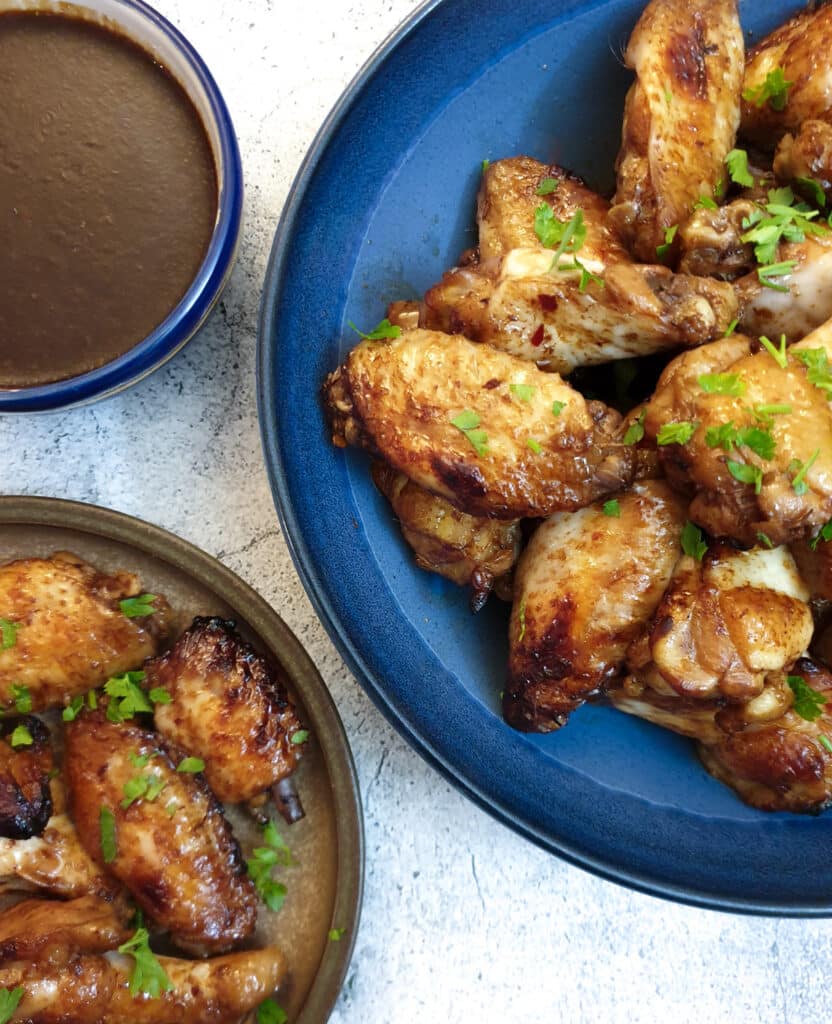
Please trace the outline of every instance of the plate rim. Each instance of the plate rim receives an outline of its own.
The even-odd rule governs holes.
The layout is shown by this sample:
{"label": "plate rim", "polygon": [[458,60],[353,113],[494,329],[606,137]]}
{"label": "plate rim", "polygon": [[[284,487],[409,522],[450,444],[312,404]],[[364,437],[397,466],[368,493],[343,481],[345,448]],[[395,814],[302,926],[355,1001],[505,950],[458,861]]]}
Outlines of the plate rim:
{"label": "plate rim", "polygon": [[318,1024],[329,1017],[343,987],[357,940],[363,903],[365,852],[363,813],[356,769],[341,717],[326,684],[305,648],[282,618],[254,588],[215,557],[172,532],[134,516],[90,503],[44,496],[13,495],[0,497],[0,526],[43,526],[89,534],[129,546],[168,564],[191,577],[234,609],[258,637],[274,636],[287,656],[283,665],[307,712],[324,721],[328,743],[319,742],[332,788],[337,845],[337,867],[332,928],[349,921],[347,935],[337,943],[328,940],[296,1024]]}
{"label": "plate rim", "polygon": [[[277,515],[296,570],[319,619],[347,667],[384,717],[425,761],[483,811],[539,847],[592,874],[646,895],[703,909],[748,915],[814,919],[832,917],[832,902],[792,902],[730,896],[707,888],[681,886],[655,878],[648,872],[630,870],[619,861],[595,856],[541,830],[516,816],[511,808],[495,801],[486,788],[459,774],[445,757],[429,743],[401,715],[361,653],[341,625],[294,509],[277,429],[276,398],[270,387],[274,366],[274,352],[269,340],[275,334],[280,301],[293,238],[301,215],[306,192],[339,127],[366,88],[398,46],[434,12],[454,0],[425,0],[378,46],[342,92],[311,143],[290,188],[278,222],[266,270],[258,324],[256,373],[258,411],[264,459]],[[607,0],[596,0],[595,6],[602,6]]]}

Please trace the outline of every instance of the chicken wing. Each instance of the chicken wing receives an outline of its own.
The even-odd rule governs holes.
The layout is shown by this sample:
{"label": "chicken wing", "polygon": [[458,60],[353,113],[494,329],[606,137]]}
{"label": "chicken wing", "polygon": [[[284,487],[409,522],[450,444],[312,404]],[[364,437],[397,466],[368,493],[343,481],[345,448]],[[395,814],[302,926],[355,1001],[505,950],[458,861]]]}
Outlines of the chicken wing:
{"label": "chicken wing", "polygon": [[622,144],[617,161],[617,188],[609,218],[626,244],[640,261],[650,263],[656,260],[657,247],[667,244],[666,233],[686,220],[701,194],[710,197],[723,173],[723,161],[733,146],[740,117],[740,87],[743,73],[744,45],[735,0],[651,0],[637,23],[625,53],[625,63],[638,75],[626,98]]}
{"label": "chicken wing", "polygon": [[806,187],[806,182],[810,179],[818,185],[828,201],[832,196],[832,124],[819,120],[809,120],[802,123],[795,135],[787,134],[780,140],[774,158],[774,172],[779,180],[798,189]]}
{"label": "chicken wing", "polygon": [[39,719],[29,715],[0,722],[0,838],[25,839],[42,833],[52,813],[52,801],[50,791],[50,778],[53,767],[53,761],[49,731]]}
{"label": "chicken wing", "polygon": [[503,715],[513,727],[526,731],[546,732],[564,725],[570,712],[610,681],[622,667],[627,649],[653,614],[680,554],[679,539],[686,506],[662,480],[638,483],[618,497],[616,509],[597,505],[572,513],[558,513],[542,524],[533,535],[519,562],[510,628],[509,679],[503,701]]}
{"label": "chicken wing", "polygon": [[[832,60],[832,7],[824,3],[818,6],[810,5],[753,47],[748,53],[743,84],[743,99],[741,113],[741,135],[762,148],[772,150],[786,132],[797,132],[805,121],[816,119],[832,122]],[[772,84],[771,74],[778,88],[766,88],[767,79]]]}
{"label": "chicken wing", "polygon": [[161,956],[157,960],[172,988],[153,997],[138,990],[134,997],[129,988],[134,961],[118,954],[79,956],[67,966],[55,966],[46,961],[32,963],[18,962],[0,967],[0,988],[23,988],[23,996],[10,1021],[14,1024],[185,1024],[237,1024],[275,991],[287,972],[285,958],[277,947],[271,946],[264,949],[234,953],[202,962],[187,961]]}
{"label": "chicken wing", "polygon": [[743,224],[758,206],[754,201],[746,198],[739,198],[723,206],[712,208],[705,207],[696,209],[680,228],[678,235],[681,256],[679,266],[681,272],[689,274],[715,276],[730,282],[751,271],[755,265],[753,244],[741,240],[747,229]]}
{"label": "chicken wing", "polygon": [[388,498],[399,521],[403,536],[415,553],[417,564],[423,569],[434,572],[461,586],[471,585],[472,590],[472,611],[481,610],[492,590],[502,597],[509,597],[511,592],[510,576],[520,552],[521,532],[519,521],[470,516],[458,510],[445,499],[432,494],[381,462],[375,461],[372,467],[373,480],[381,492]]}
{"label": "chicken wing", "polygon": [[738,702],[751,700],[762,692],[768,673],[783,671],[806,651],[814,631],[808,590],[799,576],[794,561],[785,547],[740,551],[723,544],[712,544],[700,560],[687,554],[678,561],[671,580],[644,634],[629,648],[627,659],[629,671],[658,694],[702,700],[725,699]]}
{"label": "chicken wing", "polygon": [[63,903],[41,899],[27,899],[7,908],[0,915],[0,963],[12,961],[38,961],[47,960],[54,963],[81,953],[101,953],[113,950],[132,934],[126,923],[131,915],[125,903],[108,901],[92,896],[85,896]]}
{"label": "chicken wing", "polygon": [[557,510],[578,508],[629,483],[633,472],[633,453],[614,439],[619,418],[598,403],[588,403],[555,374],[545,373],[530,363],[458,336],[416,329],[385,343],[365,341],[352,350],[343,366],[328,377],[324,389],[335,445],[360,444],[430,492],[444,497],[465,513],[509,520],[545,516]]}
{"label": "chicken wing", "polygon": [[752,354],[750,341],[736,335],[677,357],[663,373],[644,422],[646,436],[659,442],[659,452],[669,480],[692,496],[690,517],[715,536],[729,537],[743,544],[788,543],[811,535],[832,517],[832,412],[828,399],[829,378],[827,361],[832,352],[832,323],[827,323],[787,350],[773,344]]}
{"label": "chicken wing", "polygon": [[233,623],[217,618],[197,618],[171,649],[145,666],[145,686],[165,689],[172,700],[155,704],[154,721],[157,731],[177,747],[203,760],[205,778],[214,793],[221,802],[236,803],[250,800],[294,772],[303,750],[301,726],[294,707],[287,694],[285,677],[279,667],[266,660],[237,634]]}
{"label": "chicken wing", "polygon": [[201,775],[178,769],[185,759],[162,739],[131,722],[108,721],[102,701],[96,711],[84,710],[66,729],[65,770],[70,805],[79,836],[88,853],[129,891],[137,903],[184,950],[201,953],[223,951],[251,934],[255,926],[256,896],[239,849],[220,807]]}
{"label": "chicken wing", "polygon": [[17,690],[26,689],[34,712],[62,705],[72,697],[102,684],[108,677],[125,672],[157,652],[167,633],[168,607],[163,597],[154,598],[151,614],[125,614],[118,603],[142,593],[138,577],[125,571],[108,576],[69,553],[57,553],[48,559],[27,558],[0,566],[0,618],[10,624],[11,643],[0,646],[0,706],[13,707]]}

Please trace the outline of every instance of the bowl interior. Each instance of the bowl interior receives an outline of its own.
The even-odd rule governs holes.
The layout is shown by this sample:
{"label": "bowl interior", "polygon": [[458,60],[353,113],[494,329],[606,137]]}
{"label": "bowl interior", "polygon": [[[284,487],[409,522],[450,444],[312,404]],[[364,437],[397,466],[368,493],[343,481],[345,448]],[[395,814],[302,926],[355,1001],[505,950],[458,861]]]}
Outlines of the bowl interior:
{"label": "bowl interior", "polygon": [[[821,873],[832,822],[753,811],[703,770],[689,741],[604,707],[584,706],[559,733],[536,737],[516,734],[499,719],[499,696],[505,681],[507,609],[495,601],[473,619],[464,592],[416,568],[387,504],[369,481],[367,457],[330,446],[319,402],[283,400],[285,395],[313,395],[355,340],[348,319],[367,330],[381,319],[389,300],[417,298],[475,241],[474,203],[483,161],[523,153],[572,168],[600,190],[611,189],[625,92],[631,79],[620,56],[643,4],[640,0],[546,3],[530,0],[490,5],[486,15],[474,0],[445,0],[423,9],[354,85],[323,131],[300,177],[276,238],[261,320],[260,400],[264,441],[277,503],[306,587],[343,654],[380,707],[414,745],[474,799],[533,839],[607,876],[653,892],[726,908],[826,914],[832,900],[832,883],[805,889],[806,868]],[[795,2],[739,3],[748,39],[768,30],[802,5]],[[315,489],[308,487],[309,466],[314,465]]]}

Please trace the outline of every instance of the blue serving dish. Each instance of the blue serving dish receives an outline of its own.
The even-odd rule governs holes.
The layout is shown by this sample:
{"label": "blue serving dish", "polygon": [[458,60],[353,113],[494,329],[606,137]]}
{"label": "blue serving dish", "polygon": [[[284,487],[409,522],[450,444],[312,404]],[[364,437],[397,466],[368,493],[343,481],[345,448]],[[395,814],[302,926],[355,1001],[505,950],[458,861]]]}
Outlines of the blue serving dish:
{"label": "blue serving dish", "polygon": [[[206,254],[194,279],[184,296],[152,333],[121,356],[89,372],[39,386],[0,389],[0,413],[48,410],[81,404],[110,395],[136,383],[176,354],[202,325],[216,303],[230,275],[239,241],[243,194],[243,176],[240,155],[229,111],[211,74],[195,49],[172,24],[142,0],[69,0],[59,6],[62,13],[79,12],[79,16],[97,20],[127,36],[156,58],[181,85],[201,118],[214,158],[218,187],[217,217]],[[0,0],[0,10],[51,8],[40,0]]]}
{"label": "blue serving dish", "polygon": [[[619,57],[644,3],[638,0],[432,0],[417,11],[371,59],[331,113],[302,166],[278,229],[267,276],[260,325],[258,383],[263,442],[278,511],[304,585],[346,662],[383,713],[426,759],[482,807],[535,842],[607,878],[669,898],[729,910],[796,915],[828,915],[832,910],[832,876],[827,869],[832,820],[753,811],[704,771],[689,741],[608,708],[587,705],[559,732],[545,736],[519,735],[502,722],[499,708],[507,655],[507,609],[495,601],[474,619],[463,591],[416,568],[389,507],[370,482],[366,455],[332,448],[318,397],[321,383],[356,340],[346,322],[374,326],[392,299],[416,298],[475,241],[474,201],[483,161],[523,153],[569,166],[601,190],[611,188],[625,92],[631,80]],[[739,10],[749,38],[758,37],[802,5],[794,0],[742,1]]]}

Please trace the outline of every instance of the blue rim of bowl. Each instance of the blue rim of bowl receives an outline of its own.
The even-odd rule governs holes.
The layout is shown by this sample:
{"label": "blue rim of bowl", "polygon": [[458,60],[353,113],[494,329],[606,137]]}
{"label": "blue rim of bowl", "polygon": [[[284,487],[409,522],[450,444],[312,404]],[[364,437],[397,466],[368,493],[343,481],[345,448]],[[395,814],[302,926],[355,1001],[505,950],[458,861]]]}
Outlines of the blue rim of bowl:
{"label": "blue rim of bowl", "polygon": [[215,305],[231,272],[238,245],[242,218],[243,174],[241,157],[230,113],[214,79],[200,55],[176,27],[143,0],[114,0],[118,6],[135,11],[159,29],[181,52],[205,91],[219,140],[219,165],[216,170],[221,183],[218,192],[216,224],[204,259],[192,283],[180,301],[152,333],[121,356],[87,373],[42,385],[12,389],[0,389],[0,413],[62,409],[108,396],[133,385],[173,357],[197,332]]}
{"label": "blue rim of bowl", "polygon": [[795,905],[685,887],[624,866],[620,862],[598,857],[542,830],[517,815],[511,806],[510,794],[482,788],[464,776],[400,714],[396,704],[358,647],[341,627],[336,610],[291,501],[287,471],[278,436],[277,396],[272,387],[276,361],[269,341],[275,335],[284,276],[297,222],[303,216],[303,198],[328,146],[354,104],[391,52],[445,1],[425,0],[371,55],[341,95],[317,133],[292,184],[277,227],[266,272],[258,326],[257,365],[257,396],[262,446],[276,510],[294,564],[316,613],[346,664],[383,716],[425,761],[483,811],[543,849],[596,876],[650,896],[657,896],[693,907],[758,916],[821,918],[832,916],[832,909],[827,903],[806,901]]}

